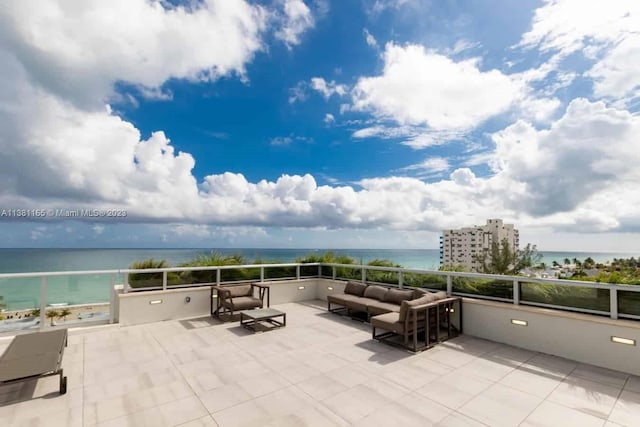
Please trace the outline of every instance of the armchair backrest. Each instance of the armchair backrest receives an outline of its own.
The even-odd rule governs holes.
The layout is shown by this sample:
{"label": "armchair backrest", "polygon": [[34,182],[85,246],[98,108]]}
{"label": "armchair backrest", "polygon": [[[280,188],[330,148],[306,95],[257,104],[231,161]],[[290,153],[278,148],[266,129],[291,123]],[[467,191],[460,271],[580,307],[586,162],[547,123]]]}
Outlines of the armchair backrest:
{"label": "armchair backrest", "polygon": [[225,290],[229,290],[229,295],[231,298],[235,297],[248,296],[253,296],[253,288],[251,284],[247,284],[245,285],[235,285],[225,286]]}

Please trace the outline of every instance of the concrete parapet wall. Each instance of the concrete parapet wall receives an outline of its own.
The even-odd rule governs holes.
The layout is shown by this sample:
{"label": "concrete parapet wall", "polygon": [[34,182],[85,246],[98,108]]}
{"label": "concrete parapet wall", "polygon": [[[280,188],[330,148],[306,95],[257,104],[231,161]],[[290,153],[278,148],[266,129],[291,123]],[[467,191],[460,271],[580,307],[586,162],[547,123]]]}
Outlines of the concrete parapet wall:
{"label": "concrete parapet wall", "polygon": [[[603,317],[534,307],[518,306],[502,303],[464,298],[463,303],[463,319],[464,333],[470,335],[539,352],[558,356],[589,364],[640,375],[640,322],[621,320],[614,320]],[[613,336],[635,340],[636,346],[612,342]],[[524,321],[528,324],[523,326],[513,324],[512,319]]]}

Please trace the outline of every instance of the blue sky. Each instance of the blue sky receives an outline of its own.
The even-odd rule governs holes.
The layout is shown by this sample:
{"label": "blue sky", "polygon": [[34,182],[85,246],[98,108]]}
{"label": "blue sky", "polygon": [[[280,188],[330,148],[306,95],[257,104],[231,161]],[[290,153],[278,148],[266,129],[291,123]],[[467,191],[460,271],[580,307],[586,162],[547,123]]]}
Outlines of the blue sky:
{"label": "blue sky", "polygon": [[[245,0],[95,2],[11,1],[0,7],[0,173],[0,236],[4,247],[241,247],[436,248],[441,230],[484,223],[487,218],[502,218],[520,229],[521,239],[547,250],[639,251],[638,185],[640,66],[627,59],[640,55],[640,5],[632,0],[607,2],[570,0],[527,1],[327,0]],[[61,211],[96,210],[100,215],[62,216]]]}

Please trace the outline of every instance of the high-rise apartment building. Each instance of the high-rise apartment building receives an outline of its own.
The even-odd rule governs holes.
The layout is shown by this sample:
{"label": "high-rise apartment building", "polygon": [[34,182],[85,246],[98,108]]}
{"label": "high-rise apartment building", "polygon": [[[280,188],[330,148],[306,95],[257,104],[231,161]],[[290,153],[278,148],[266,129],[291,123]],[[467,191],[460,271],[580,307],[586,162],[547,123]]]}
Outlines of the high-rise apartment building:
{"label": "high-rise apartment building", "polygon": [[440,261],[441,265],[446,267],[463,266],[467,271],[480,272],[483,270],[481,264],[475,257],[489,251],[493,241],[500,242],[506,238],[512,250],[518,251],[519,247],[519,231],[511,224],[503,224],[502,219],[488,219],[485,226],[466,227],[460,229],[444,230],[440,242]]}

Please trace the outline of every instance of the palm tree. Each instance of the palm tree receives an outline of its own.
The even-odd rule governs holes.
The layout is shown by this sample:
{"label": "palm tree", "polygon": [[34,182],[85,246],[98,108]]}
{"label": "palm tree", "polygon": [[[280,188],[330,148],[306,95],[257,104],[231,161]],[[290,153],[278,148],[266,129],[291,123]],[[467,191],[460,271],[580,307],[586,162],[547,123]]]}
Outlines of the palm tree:
{"label": "palm tree", "polygon": [[67,308],[63,308],[60,313],[60,317],[62,317],[64,321],[66,321],[66,317],[70,315],[71,315],[71,310]]}
{"label": "palm tree", "polygon": [[56,310],[50,310],[46,312],[46,317],[50,319],[51,325],[52,327],[53,325],[53,320],[56,318],[60,317],[60,313]]}
{"label": "palm tree", "polygon": [[571,260],[568,258],[564,258],[564,264],[567,265],[571,264]]}
{"label": "palm tree", "polygon": [[554,267],[558,267],[561,265],[556,261],[555,260],[552,262],[552,266]]}

